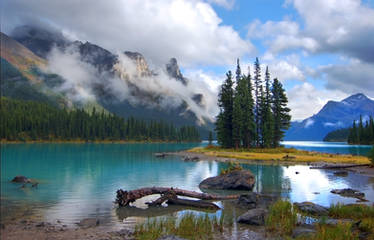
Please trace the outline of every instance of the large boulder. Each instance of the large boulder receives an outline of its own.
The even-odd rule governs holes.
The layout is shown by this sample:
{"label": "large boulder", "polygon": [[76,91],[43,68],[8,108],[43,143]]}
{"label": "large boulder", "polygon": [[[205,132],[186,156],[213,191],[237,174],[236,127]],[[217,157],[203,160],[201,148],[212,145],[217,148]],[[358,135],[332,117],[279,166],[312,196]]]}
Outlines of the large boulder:
{"label": "large boulder", "polygon": [[260,226],[265,224],[265,217],[267,213],[267,210],[260,208],[255,208],[257,209],[252,209],[247,211],[247,212],[240,216],[239,217],[237,221],[240,223],[243,223],[251,225],[255,225]]}
{"label": "large boulder", "polygon": [[14,177],[11,181],[17,183],[31,183],[31,180],[24,176],[19,175],[19,176]]}
{"label": "large boulder", "polygon": [[328,215],[328,208],[322,206],[317,204],[315,204],[311,202],[304,202],[300,203],[294,203],[294,204],[300,211],[314,215],[323,216]]}
{"label": "large boulder", "polygon": [[248,170],[234,170],[225,174],[221,174],[221,175],[215,177],[211,177],[204,180],[199,184],[200,189],[211,189],[234,190],[252,190],[254,186],[255,182],[255,178],[253,174]]}

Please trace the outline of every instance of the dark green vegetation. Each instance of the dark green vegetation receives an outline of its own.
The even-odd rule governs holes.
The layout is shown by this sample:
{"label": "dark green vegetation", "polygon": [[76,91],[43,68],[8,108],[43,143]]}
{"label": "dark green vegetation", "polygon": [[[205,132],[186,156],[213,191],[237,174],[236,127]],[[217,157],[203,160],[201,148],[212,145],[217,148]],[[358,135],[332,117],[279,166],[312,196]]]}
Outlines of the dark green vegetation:
{"label": "dark green vegetation", "polygon": [[[331,205],[328,215],[330,217],[338,220],[337,224],[327,224],[326,219],[327,216],[323,216],[315,226],[315,233],[308,234],[307,236],[302,236],[295,238],[300,240],[302,239],[325,240],[336,239],[334,240],[359,239],[360,234],[366,237],[365,239],[374,239],[374,206],[354,204],[346,205],[338,204],[336,205]],[[294,229],[297,225],[297,214],[299,210],[293,207],[289,201],[279,200],[277,202],[270,206],[268,215],[265,222],[266,231],[273,236],[281,236],[287,239],[291,239],[290,237]],[[351,219],[353,222],[340,222],[339,219]],[[305,216],[305,212],[300,214]]]}
{"label": "dark green vegetation", "polygon": [[370,119],[364,123],[363,124],[362,116],[360,116],[360,119],[357,126],[355,120],[353,123],[352,128],[349,129],[349,133],[347,141],[351,144],[374,144],[374,121],[372,117],[370,117]]}
{"label": "dark green vegetation", "polygon": [[[239,148],[262,147],[266,148],[273,147],[277,147],[284,136],[284,132],[290,125],[290,110],[287,106],[288,100],[282,84],[275,78],[271,84],[269,69],[266,67],[265,78],[265,83],[262,83],[260,63],[256,57],[253,81],[249,72],[247,76],[242,73],[238,59],[236,73],[235,84],[230,70],[226,75],[226,79],[221,87],[218,98],[218,104],[221,112],[217,115],[216,130],[218,143],[225,148]],[[254,92],[254,97],[251,92]]]}
{"label": "dark green vegetation", "polygon": [[176,235],[188,239],[213,239],[213,234],[217,234],[223,232],[223,214],[219,220],[215,217],[209,217],[207,214],[202,216],[197,216],[191,213],[186,214],[177,222],[175,218],[165,219],[161,219],[149,220],[142,224],[137,225],[135,229],[135,238],[141,240],[154,240],[166,235]]}
{"label": "dark green vegetation", "polygon": [[178,128],[164,122],[147,122],[132,118],[125,119],[121,117],[103,112],[97,112],[94,107],[91,114],[81,109],[71,110],[59,109],[44,103],[30,101],[16,100],[5,98],[1,98],[0,121],[0,139],[11,141],[18,141],[41,140],[49,141],[58,140],[67,140],[102,141],[106,140],[115,141],[200,141],[199,133],[194,126],[185,126]]}
{"label": "dark green vegetation", "polygon": [[345,129],[340,129],[329,132],[323,139],[323,141],[330,142],[347,142],[348,137],[350,130],[349,128],[343,128]]}
{"label": "dark green vegetation", "polygon": [[335,130],[330,132],[324,137],[323,141],[327,141],[331,142],[338,141],[347,142],[351,144],[374,144],[374,122],[372,117],[370,117],[365,123],[360,115],[360,119],[358,122],[354,121],[351,128],[347,128]]}

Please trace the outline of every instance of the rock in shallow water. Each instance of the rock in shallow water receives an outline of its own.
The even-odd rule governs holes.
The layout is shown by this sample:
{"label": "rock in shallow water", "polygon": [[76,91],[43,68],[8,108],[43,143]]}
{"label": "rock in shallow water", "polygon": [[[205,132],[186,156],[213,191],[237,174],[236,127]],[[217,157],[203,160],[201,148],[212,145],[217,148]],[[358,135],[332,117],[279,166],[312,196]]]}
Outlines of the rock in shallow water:
{"label": "rock in shallow water", "polygon": [[255,182],[255,178],[253,174],[248,170],[235,170],[228,173],[220,175],[215,177],[211,177],[204,180],[198,186],[202,189],[211,189],[234,190],[252,190],[254,186]]}
{"label": "rock in shallow water", "polygon": [[264,225],[265,221],[265,215],[267,214],[267,210],[259,208],[255,209],[252,209],[248,211],[239,217],[237,221],[240,223],[243,223],[251,225],[255,225],[259,226]]}
{"label": "rock in shallow water", "polygon": [[347,188],[343,189],[335,189],[331,190],[331,193],[338,194],[345,197],[349,197],[358,198],[360,199],[365,197],[365,194],[357,190],[355,190],[350,188]]}
{"label": "rock in shallow water", "polygon": [[30,183],[31,181],[31,180],[24,176],[19,175],[19,176],[14,177],[12,180],[12,182],[21,183]]}
{"label": "rock in shallow water", "polygon": [[327,208],[317,204],[315,204],[311,202],[303,202],[301,203],[294,203],[294,205],[298,207],[300,211],[301,211],[314,215],[320,215],[318,216],[328,215],[328,210]]}

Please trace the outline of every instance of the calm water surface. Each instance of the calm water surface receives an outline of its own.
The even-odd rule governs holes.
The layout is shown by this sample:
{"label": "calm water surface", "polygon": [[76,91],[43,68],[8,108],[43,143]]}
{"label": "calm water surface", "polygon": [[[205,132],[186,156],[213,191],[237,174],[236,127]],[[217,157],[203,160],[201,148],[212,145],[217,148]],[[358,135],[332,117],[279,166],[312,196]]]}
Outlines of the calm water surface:
{"label": "calm water surface", "polygon": [[[153,211],[141,209],[124,209],[118,210],[113,203],[116,190],[120,188],[128,190],[144,187],[156,186],[177,187],[191,190],[200,191],[198,185],[205,178],[218,175],[221,168],[225,167],[224,163],[203,161],[197,162],[183,162],[178,156],[169,156],[163,159],[153,157],[155,152],[170,151],[176,151],[191,148],[202,144],[8,144],[1,146],[1,205],[2,217],[13,216],[36,215],[48,222],[59,220],[67,224],[73,224],[84,218],[91,217],[98,217],[111,224],[129,224],[138,221],[139,217],[170,215],[176,216],[186,212],[176,207],[163,208]],[[350,172],[348,177],[335,177],[332,171],[318,170],[311,170],[306,166],[252,165],[245,165],[256,175],[257,181],[254,191],[276,195],[288,198],[292,201],[311,201],[327,206],[335,202],[354,203],[355,199],[342,197],[330,193],[330,189],[349,187],[362,190],[371,203],[374,199],[374,182],[372,178],[359,176]],[[38,188],[20,188],[19,184],[9,182],[15,175],[24,175],[40,182]],[[231,204],[218,202],[227,211],[235,217],[238,213]],[[144,207],[145,199],[135,204],[139,207]],[[214,214],[221,214],[221,210]]]}

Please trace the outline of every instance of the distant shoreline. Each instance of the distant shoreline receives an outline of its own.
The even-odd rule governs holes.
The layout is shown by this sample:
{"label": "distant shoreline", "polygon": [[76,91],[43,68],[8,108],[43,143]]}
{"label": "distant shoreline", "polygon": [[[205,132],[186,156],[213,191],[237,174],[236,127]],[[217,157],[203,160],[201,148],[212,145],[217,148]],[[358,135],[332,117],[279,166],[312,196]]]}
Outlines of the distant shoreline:
{"label": "distant shoreline", "polygon": [[286,164],[302,164],[319,163],[359,164],[371,164],[370,160],[366,156],[362,156],[343,154],[336,154],[316,152],[311,151],[299,150],[292,148],[261,149],[241,149],[237,150],[233,149],[223,149],[219,147],[197,147],[189,150],[185,153],[196,154],[202,157],[231,159],[234,159],[252,162],[262,162]]}

